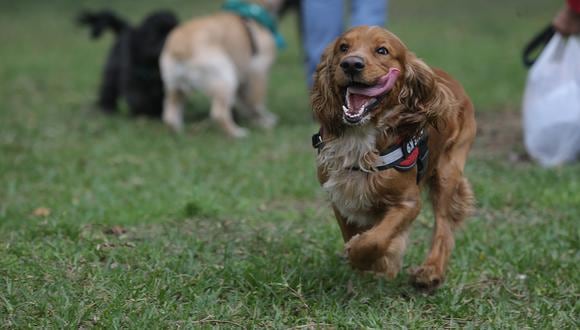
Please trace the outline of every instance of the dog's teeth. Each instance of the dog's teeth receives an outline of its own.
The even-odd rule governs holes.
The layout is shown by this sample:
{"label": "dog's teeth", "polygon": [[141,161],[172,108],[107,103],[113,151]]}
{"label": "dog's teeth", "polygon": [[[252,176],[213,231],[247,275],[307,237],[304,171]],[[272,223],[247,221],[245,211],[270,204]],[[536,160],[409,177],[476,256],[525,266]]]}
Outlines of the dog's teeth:
{"label": "dog's teeth", "polygon": [[348,109],[349,110],[344,104],[342,107],[343,111],[348,113]]}

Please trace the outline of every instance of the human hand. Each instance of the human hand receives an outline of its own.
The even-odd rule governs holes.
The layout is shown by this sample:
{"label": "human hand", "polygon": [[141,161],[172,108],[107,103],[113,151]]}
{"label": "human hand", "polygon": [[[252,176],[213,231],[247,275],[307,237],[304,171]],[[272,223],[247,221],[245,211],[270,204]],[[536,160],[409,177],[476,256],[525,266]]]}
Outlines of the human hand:
{"label": "human hand", "polygon": [[556,30],[564,36],[568,36],[574,34],[580,34],[580,14],[573,11],[573,10],[566,6],[555,16],[552,23]]}

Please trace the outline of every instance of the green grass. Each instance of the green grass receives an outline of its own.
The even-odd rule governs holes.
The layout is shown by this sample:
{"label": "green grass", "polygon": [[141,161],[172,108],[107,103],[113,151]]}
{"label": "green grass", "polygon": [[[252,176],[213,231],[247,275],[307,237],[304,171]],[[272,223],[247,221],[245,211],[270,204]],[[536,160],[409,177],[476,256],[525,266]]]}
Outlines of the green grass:
{"label": "green grass", "polygon": [[[519,107],[525,76],[519,57],[521,46],[549,20],[560,4],[537,0],[499,1],[392,1],[389,26],[426,62],[446,69],[461,80],[476,103],[481,130],[466,170],[478,198],[478,211],[457,234],[457,242],[446,284],[432,296],[411,289],[405,272],[392,282],[353,272],[340,256],[342,246],[339,231],[315,178],[314,153],[309,146],[310,134],[317,129],[310,115],[294,21],[286,18],[282,27],[292,46],[280,55],[273,72],[269,95],[271,109],[281,117],[281,125],[273,132],[254,131],[246,141],[229,141],[210,121],[191,121],[184,136],[172,135],[161,123],[122,117],[108,118],[89,112],[110,38],[94,43],[70,20],[79,9],[105,7],[109,1],[30,1],[0,2],[0,328],[48,327],[53,328],[298,327],[399,328],[403,327],[568,328],[578,328],[580,169],[578,165],[548,170],[512,158],[523,151],[518,131]],[[427,207],[415,223],[405,268],[420,263],[428,246],[432,220]],[[166,1],[161,6],[176,9],[182,19],[216,10],[217,1]],[[152,1],[122,1],[108,4],[134,20],[160,5]],[[207,101],[196,96],[188,109],[190,117],[202,117],[208,112]]]}

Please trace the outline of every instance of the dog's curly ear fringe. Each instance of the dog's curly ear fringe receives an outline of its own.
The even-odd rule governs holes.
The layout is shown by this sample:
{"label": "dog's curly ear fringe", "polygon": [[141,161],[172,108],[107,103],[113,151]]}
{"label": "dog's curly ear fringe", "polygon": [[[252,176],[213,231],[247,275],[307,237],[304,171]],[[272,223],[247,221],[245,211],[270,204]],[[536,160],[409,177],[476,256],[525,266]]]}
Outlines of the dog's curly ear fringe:
{"label": "dog's curly ear fringe", "polygon": [[410,53],[406,60],[404,80],[399,96],[399,102],[404,105],[410,110],[422,115],[429,124],[436,126],[439,118],[445,118],[444,114],[452,108],[456,101],[451,91],[445,86],[437,81],[437,77],[431,68],[421,60],[417,58],[414,54]]}
{"label": "dog's curly ear fringe", "polygon": [[333,79],[333,70],[332,65],[335,42],[332,42],[325,50],[317,67],[313,80],[313,87],[311,93],[311,102],[314,118],[321,124],[324,131],[336,136],[339,133],[342,122],[340,111],[342,107],[341,98],[339,92],[332,83]]}

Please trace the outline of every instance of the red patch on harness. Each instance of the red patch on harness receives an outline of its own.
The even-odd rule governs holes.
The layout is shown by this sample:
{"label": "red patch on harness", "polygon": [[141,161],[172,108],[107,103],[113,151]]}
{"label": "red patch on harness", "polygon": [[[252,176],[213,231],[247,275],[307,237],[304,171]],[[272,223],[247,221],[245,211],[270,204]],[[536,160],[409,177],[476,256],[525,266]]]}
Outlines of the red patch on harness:
{"label": "red patch on harness", "polygon": [[407,167],[411,166],[415,164],[418,158],[419,154],[419,148],[415,147],[412,151],[408,156],[408,157],[398,164],[398,166]]}

